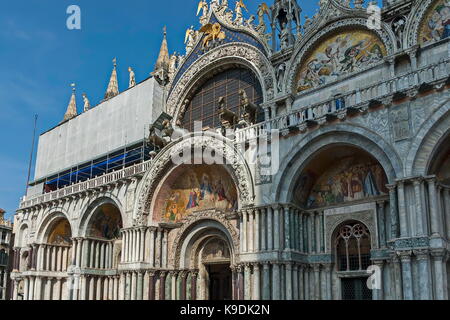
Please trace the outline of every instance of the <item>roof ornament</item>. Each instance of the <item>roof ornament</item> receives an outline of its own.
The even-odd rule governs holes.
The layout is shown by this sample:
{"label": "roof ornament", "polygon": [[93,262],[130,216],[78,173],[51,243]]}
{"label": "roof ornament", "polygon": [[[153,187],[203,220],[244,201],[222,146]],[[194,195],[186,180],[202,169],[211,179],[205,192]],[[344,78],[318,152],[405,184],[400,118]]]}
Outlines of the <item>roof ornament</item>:
{"label": "roof ornament", "polygon": [[118,95],[119,93],[118,83],[117,76],[117,69],[116,71],[117,64],[117,60],[115,57],[113,60],[113,70],[110,79],[109,83],[105,96],[104,101],[108,100]]}
{"label": "roof ornament", "polygon": [[91,108],[91,106],[88,98],[87,97],[86,93],[83,93],[82,96],[83,96],[84,106],[84,112],[86,112],[90,110]]}
{"label": "roof ornament", "polygon": [[76,87],[75,83],[72,83],[71,85],[72,89],[72,93],[70,101],[66,112],[64,116],[64,118],[62,122],[63,123],[70,120],[74,118],[78,115],[77,111],[76,98]]}
{"label": "roof ornament", "polygon": [[132,68],[130,67],[128,68],[129,76],[129,88],[131,88],[135,86],[136,86],[136,79],[135,74]]}
{"label": "roof ornament", "polygon": [[159,83],[165,85],[169,80],[169,69],[170,61],[168,49],[167,38],[167,30],[166,25],[163,29],[164,35],[160,50],[160,52],[156,63],[155,68],[151,75],[155,77]]}
{"label": "roof ornament", "polygon": [[244,24],[244,20],[243,16],[242,9],[245,9],[248,13],[248,10],[246,6],[243,2],[243,0],[238,0],[240,1],[236,1],[235,12],[235,18],[234,22],[238,24],[238,25],[242,25]]}
{"label": "roof ornament", "polygon": [[202,10],[202,14],[200,18],[200,22],[202,26],[206,24],[208,21],[208,4],[206,0],[201,0],[198,5],[197,15],[198,17],[200,13]]}

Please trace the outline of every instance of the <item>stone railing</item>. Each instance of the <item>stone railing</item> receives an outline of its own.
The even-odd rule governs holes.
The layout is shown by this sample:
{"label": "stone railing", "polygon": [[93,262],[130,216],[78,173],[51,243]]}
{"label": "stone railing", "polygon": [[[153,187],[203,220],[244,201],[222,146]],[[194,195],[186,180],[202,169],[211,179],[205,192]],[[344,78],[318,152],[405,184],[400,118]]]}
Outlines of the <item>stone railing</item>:
{"label": "stone railing", "polygon": [[447,79],[450,75],[450,59],[448,59],[388,80],[384,80],[366,87],[350,92],[346,93],[304,108],[300,108],[287,114],[282,115],[262,123],[245,128],[236,130],[236,142],[239,143],[259,137],[271,130],[278,130],[282,132],[287,132],[291,128],[296,128],[303,132],[309,124],[317,124],[321,125],[337,118],[344,119],[348,112],[367,109],[371,104],[378,105],[382,104],[385,99],[389,100],[396,94],[405,93],[409,90],[414,89],[418,89],[424,84],[432,84]]}
{"label": "stone railing", "polygon": [[56,200],[72,195],[90,190],[116,182],[120,180],[132,177],[136,175],[145,173],[150,167],[151,161],[140,163],[130,167],[94,178],[90,180],[71,185],[61,189],[45,194],[27,198],[28,197],[23,197],[19,209],[24,209],[29,207]]}

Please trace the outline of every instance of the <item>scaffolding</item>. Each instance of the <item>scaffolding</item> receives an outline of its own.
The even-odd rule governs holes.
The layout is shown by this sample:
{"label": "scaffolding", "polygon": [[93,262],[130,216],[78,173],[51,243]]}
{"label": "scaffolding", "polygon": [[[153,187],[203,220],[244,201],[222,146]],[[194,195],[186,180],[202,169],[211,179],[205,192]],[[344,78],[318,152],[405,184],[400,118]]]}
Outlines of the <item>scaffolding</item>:
{"label": "scaffolding", "polygon": [[117,171],[137,164],[143,162],[150,160],[150,152],[153,149],[147,144],[145,139],[140,142],[96,159],[73,167],[72,168],[46,178],[32,184],[30,185],[35,185],[43,183],[44,187],[43,193],[52,192],[70,185],[86,181],[102,175]]}

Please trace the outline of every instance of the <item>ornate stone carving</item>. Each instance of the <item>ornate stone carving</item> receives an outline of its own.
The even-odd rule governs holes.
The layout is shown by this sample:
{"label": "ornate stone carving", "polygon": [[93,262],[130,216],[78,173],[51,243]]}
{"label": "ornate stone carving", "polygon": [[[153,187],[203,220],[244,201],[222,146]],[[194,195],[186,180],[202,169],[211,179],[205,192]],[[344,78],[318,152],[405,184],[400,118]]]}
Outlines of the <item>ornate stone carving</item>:
{"label": "ornate stone carving", "polygon": [[[134,217],[135,225],[142,225],[146,219],[142,216],[149,216],[151,205],[155,191],[161,180],[170,168],[174,167],[172,156],[180,154],[185,150],[189,150],[194,146],[197,148],[213,148],[227,160],[227,165],[238,190],[240,207],[247,207],[252,205],[254,197],[253,183],[250,171],[242,155],[235,149],[231,143],[223,143],[220,147],[217,142],[225,140],[218,140],[218,135],[212,133],[201,136],[197,136],[191,135],[190,139],[186,136],[183,140],[169,144],[154,160],[151,167],[142,180],[139,190],[134,212]],[[219,139],[224,139],[221,135]]]}
{"label": "ornate stone carving", "polygon": [[240,247],[239,246],[239,236],[238,231],[230,222],[226,217],[226,215],[224,212],[213,210],[207,210],[209,211],[198,212],[188,216],[184,221],[183,227],[179,230],[177,235],[173,242],[173,245],[170,251],[169,258],[169,264],[174,266],[175,268],[179,267],[180,263],[181,255],[181,250],[183,241],[188,234],[190,230],[193,225],[205,220],[213,220],[218,222],[224,226],[228,232],[232,240],[232,253],[234,254],[234,258],[233,262],[235,263],[239,262],[236,260],[239,254]]}

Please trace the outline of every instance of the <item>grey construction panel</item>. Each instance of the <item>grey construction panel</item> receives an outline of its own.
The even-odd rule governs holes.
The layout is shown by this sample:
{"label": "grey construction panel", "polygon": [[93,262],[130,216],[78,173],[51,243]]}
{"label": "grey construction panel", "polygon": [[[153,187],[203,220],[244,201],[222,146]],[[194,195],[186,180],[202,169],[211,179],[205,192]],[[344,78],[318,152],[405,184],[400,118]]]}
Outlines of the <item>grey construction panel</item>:
{"label": "grey construction panel", "polygon": [[154,79],[150,78],[134,87],[67,122],[40,136],[36,164],[35,181],[53,174],[63,171],[81,163],[89,161],[115,150],[142,140],[147,133],[146,128],[158,117],[162,110],[162,89]]}

